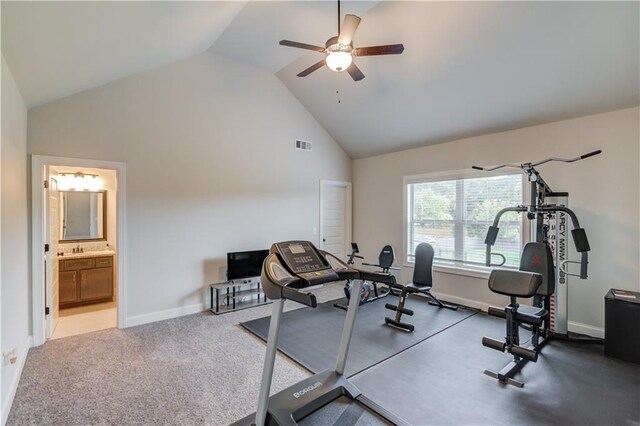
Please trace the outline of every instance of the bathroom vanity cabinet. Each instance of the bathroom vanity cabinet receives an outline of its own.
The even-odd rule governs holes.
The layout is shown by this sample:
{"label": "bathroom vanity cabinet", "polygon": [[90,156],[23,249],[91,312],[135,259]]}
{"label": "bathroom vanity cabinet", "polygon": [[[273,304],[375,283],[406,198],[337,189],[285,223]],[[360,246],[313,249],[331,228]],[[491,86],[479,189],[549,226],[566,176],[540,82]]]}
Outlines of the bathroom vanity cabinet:
{"label": "bathroom vanity cabinet", "polygon": [[67,259],[59,258],[59,308],[65,308],[97,303],[101,303],[113,301],[114,291],[113,256],[102,256],[98,257],[92,257]]}

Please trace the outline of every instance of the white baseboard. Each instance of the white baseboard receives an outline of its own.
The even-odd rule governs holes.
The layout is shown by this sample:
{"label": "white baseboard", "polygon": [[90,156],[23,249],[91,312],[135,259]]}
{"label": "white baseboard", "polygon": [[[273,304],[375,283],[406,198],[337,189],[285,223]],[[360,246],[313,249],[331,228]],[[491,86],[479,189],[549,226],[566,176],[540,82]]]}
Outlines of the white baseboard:
{"label": "white baseboard", "polygon": [[478,301],[476,300],[468,299],[452,295],[434,291],[431,292],[439,299],[449,302],[473,308],[479,309],[486,312],[491,305],[487,303]]}
{"label": "white baseboard", "polygon": [[592,326],[587,324],[580,323],[568,321],[568,327],[569,331],[590,336],[600,338],[604,338],[604,328]]}
{"label": "white baseboard", "polygon": [[154,312],[146,314],[138,315],[126,318],[125,323],[125,327],[130,327],[179,317],[202,312],[208,309],[208,306],[204,303],[179,307],[161,311]]}
{"label": "white baseboard", "polygon": [[[33,340],[32,336],[28,336],[24,344],[21,348],[18,348],[18,363],[15,375],[12,379],[8,394],[2,403],[2,425],[5,425],[16,393],[19,382],[21,377],[29,350],[32,346]],[[3,374],[7,374],[4,371]]]}
{"label": "white baseboard", "polygon": [[[450,302],[474,308],[480,309],[486,312],[490,304],[478,301],[438,292],[432,291],[433,294],[440,299]],[[604,329],[600,327],[596,327],[591,325],[569,321],[568,326],[569,331],[597,338],[604,338]]]}

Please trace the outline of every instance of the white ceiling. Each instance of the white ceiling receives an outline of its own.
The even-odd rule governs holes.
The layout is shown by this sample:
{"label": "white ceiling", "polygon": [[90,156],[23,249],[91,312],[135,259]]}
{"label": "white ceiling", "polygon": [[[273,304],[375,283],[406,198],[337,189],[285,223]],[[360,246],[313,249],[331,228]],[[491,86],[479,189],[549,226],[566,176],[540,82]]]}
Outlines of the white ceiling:
{"label": "white ceiling", "polygon": [[208,50],[274,73],[354,159],[391,151],[638,105],[640,101],[639,38],[639,2],[342,2],[342,14],[355,13],[363,18],[354,41],[357,46],[403,42],[406,51],[400,56],[360,57],[355,60],[367,78],[354,83],[346,73],[337,74],[323,68],[302,79],[295,75],[320,59],[321,54],[277,45],[280,38],[321,45],[337,31],[336,2],[144,2],[2,2],[2,50],[28,108]]}
{"label": "white ceiling", "polygon": [[203,52],[212,44],[243,7],[245,2],[14,2],[2,1],[2,50],[26,104],[32,107],[118,79]]}
{"label": "white ceiling", "polygon": [[346,73],[336,74],[324,68],[304,78],[295,77],[297,73],[316,62],[313,52],[285,67],[277,75],[353,159],[476,135],[506,130],[639,105],[639,2],[385,2],[376,6],[364,15],[354,42],[358,46],[403,42],[405,50],[401,56],[363,57],[355,59],[366,78],[355,84]]}

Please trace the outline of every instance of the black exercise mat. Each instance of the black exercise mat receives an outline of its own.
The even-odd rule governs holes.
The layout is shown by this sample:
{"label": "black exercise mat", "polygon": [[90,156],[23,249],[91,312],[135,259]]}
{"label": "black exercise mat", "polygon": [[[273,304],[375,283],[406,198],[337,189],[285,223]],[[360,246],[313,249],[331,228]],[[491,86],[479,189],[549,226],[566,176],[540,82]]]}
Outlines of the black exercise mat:
{"label": "black exercise mat", "polygon": [[[415,311],[414,316],[403,316],[403,320],[415,324],[415,332],[409,333],[384,325],[384,316],[392,316],[394,312],[384,308],[385,303],[397,303],[397,298],[392,295],[374,302],[365,304],[359,307],[358,314],[348,357],[345,374],[349,377],[434,335],[476,313],[477,310],[462,307],[457,311],[442,309],[429,305],[424,297],[409,297],[405,306]],[[316,373],[323,370],[334,368],[346,311],[333,307],[334,301],[319,304],[317,308],[303,308],[283,313],[278,349],[291,358],[312,372]],[[264,340],[268,333],[270,317],[265,317],[240,324],[246,329]]]}
{"label": "black exercise mat", "polygon": [[509,355],[482,346],[481,340],[484,335],[501,339],[505,332],[505,320],[477,314],[418,345],[355,376],[350,379],[369,399],[413,424],[535,425],[640,425],[640,365],[612,359],[603,356],[603,347],[598,345],[551,340],[542,351],[536,364],[529,362],[515,378],[525,383],[524,388],[498,384],[497,380],[483,374],[484,369],[499,370],[511,359]]}

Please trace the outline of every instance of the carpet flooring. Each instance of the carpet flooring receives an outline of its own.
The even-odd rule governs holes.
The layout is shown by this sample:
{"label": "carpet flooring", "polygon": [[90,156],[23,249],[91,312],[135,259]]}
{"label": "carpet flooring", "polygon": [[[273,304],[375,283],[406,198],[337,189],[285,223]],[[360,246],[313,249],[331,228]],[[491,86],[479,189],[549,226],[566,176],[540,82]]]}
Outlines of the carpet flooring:
{"label": "carpet flooring", "polygon": [[[219,316],[207,312],[122,330],[107,330],[55,340],[30,350],[7,425],[225,425],[247,417],[255,410],[265,349],[264,343],[237,324],[270,315],[271,304]],[[423,341],[354,375],[351,379],[369,399],[414,424],[485,424],[640,425],[640,366],[604,357],[600,346],[553,341],[545,348],[537,363],[527,364],[519,378],[527,384],[522,389],[502,385],[482,374],[483,368],[500,369],[508,360],[508,355],[483,347],[479,341],[484,334],[499,338],[504,334],[504,321],[475,313]],[[351,421],[359,425],[380,424],[379,420],[345,401],[339,401],[305,420],[306,424],[341,425]],[[309,376],[309,372],[280,354],[276,361],[272,392],[276,392]],[[316,291],[319,301],[327,301],[341,296],[342,286],[336,283]],[[372,337],[379,346],[391,345],[379,332]],[[287,312],[301,306],[294,303],[287,303]],[[391,330],[399,336],[409,336],[401,331]],[[313,331],[312,324],[307,326],[306,333]],[[425,311],[438,309],[427,305]]]}
{"label": "carpet flooring", "polygon": [[[240,327],[237,323],[270,315],[271,304],[217,316],[207,312],[121,330],[112,329],[49,341],[44,345],[30,350],[6,425],[177,425],[226,425],[255,411],[265,351],[264,343]],[[309,373],[285,357],[278,355],[272,390],[277,391],[308,377]],[[314,291],[321,302],[337,298],[342,294],[342,284],[335,283]],[[286,310],[303,306],[287,301]]]}

